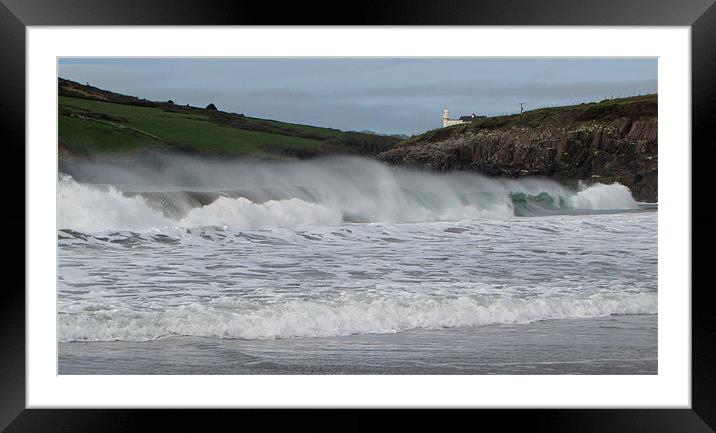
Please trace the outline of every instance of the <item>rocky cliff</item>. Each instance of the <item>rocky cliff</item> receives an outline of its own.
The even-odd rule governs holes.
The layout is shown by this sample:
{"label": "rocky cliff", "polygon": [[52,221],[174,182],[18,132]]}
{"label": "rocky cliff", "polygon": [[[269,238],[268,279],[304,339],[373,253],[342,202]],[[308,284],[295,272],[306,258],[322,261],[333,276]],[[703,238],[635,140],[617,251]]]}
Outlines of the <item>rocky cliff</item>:
{"label": "rocky cliff", "polygon": [[536,110],[517,115],[481,119],[465,124],[434,130],[411,138],[378,155],[379,159],[395,165],[428,168],[441,171],[456,170],[473,170],[487,175],[512,177],[533,176],[547,177],[572,186],[579,181],[608,183],[619,182],[629,187],[636,200],[654,202],[658,201],[657,180],[658,164],[657,95],[648,95],[630,98],[607,100],[596,103]]}

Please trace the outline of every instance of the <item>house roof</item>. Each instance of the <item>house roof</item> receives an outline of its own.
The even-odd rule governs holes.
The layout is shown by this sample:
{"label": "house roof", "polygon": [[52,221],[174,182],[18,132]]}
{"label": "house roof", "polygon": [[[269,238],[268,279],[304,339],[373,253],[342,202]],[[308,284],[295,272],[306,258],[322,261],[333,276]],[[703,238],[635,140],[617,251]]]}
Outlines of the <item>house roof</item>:
{"label": "house roof", "polygon": [[479,119],[487,117],[485,116],[477,116],[473,114],[468,116],[463,116],[459,117],[459,120],[464,121],[469,121],[475,119]]}

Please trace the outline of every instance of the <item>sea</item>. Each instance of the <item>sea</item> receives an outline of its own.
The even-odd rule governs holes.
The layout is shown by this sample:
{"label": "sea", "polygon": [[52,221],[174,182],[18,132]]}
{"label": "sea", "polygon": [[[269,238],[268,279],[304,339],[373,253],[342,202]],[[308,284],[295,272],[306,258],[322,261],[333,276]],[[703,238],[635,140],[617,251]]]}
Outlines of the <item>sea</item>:
{"label": "sea", "polygon": [[620,184],[581,183],[573,188],[540,178],[500,179],[469,172],[442,173],[393,167],[358,157],[336,157],[302,161],[232,161],[185,156],[152,155],[127,160],[62,162],[58,179],[58,248],[57,329],[59,374],[624,374],[658,374],[657,349],[657,204],[636,202],[628,188]]}

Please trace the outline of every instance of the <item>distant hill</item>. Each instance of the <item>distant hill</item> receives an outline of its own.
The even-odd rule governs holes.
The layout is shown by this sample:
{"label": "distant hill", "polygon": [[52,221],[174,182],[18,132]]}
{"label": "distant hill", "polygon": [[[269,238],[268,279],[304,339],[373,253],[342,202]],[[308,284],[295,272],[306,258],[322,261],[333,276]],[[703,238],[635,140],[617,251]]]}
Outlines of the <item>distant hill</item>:
{"label": "distant hill", "polygon": [[248,117],[241,114],[224,112],[209,105],[205,108],[176,104],[171,101],[152,101],[109,91],[59,78],[58,83],[59,107],[59,159],[121,155],[143,150],[161,150],[237,156],[249,156],[265,158],[303,158],[331,154],[351,154],[373,156],[388,149],[401,140],[395,137],[311,126]]}
{"label": "distant hill", "polygon": [[657,202],[658,144],[658,95],[644,95],[562,107],[538,109],[514,115],[491,117],[449,127],[432,130],[403,141],[377,157],[390,164],[431,169],[440,171],[473,170],[487,175],[509,177],[536,176],[546,177],[568,184],[581,180],[606,183],[619,182],[629,187],[637,200]]}

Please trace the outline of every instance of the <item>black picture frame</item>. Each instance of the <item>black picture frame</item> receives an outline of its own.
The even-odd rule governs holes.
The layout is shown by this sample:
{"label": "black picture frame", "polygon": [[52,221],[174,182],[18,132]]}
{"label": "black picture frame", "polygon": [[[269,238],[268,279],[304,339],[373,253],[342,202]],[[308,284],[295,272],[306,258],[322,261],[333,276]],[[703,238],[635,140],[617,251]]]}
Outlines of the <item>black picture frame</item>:
{"label": "black picture frame", "polygon": [[[25,31],[27,26],[156,25],[476,25],[685,26],[691,27],[692,91],[692,249],[692,289],[692,314],[692,409],[626,409],[474,410],[437,414],[433,411],[398,412],[399,421],[443,430],[467,421],[470,425],[496,425],[501,430],[529,430],[557,432],[713,432],[716,427],[716,357],[713,350],[716,327],[712,284],[708,284],[716,214],[708,205],[715,142],[712,105],[716,104],[716,9],[713,0],[666,1],[626,0],[583,1],[579,0],[477,2],[465,0],[439,1],[345,2],[286,2],[134,0],[115,1],[103,0],[0,0],[1,89],[0,116],[5,161],[4,172],[9,182],[4,194],[6,206],[0,214],[6,248],[4,280],[0,305],[0,363],[0,427],[9,432],[64,432],[147,431],[148,422],[163,426],[161,430],[188,431],[198,430],[239,429],[237,418],[247,427],[252,421],[269,427],[282,420],[298,427],[334,430],[365,430],[375,425],[364,411],[322,410],[276,414],[277,410],[244,411],[228,410],[103,410],[80,409],[75,410],[25,409],[25,272],[25,233],[33,228],[25,225],[25,190],[20,188],[18,179],[25,179]],[[229,421],[223,429],[220,421]]]}

